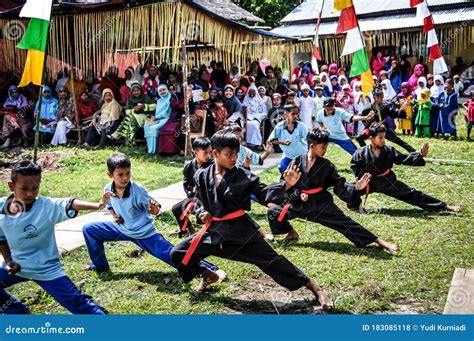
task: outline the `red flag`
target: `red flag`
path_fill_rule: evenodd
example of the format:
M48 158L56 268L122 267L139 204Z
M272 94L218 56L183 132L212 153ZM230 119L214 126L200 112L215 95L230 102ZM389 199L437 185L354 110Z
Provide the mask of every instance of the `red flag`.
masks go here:
M424 28L423 30L425 33L430 31L434 29L434 25L432 15L429 16L424 18Z
M429 52L429 60L432 61L436 60L437 59L442 58L442 53L441 48L439 44L437 44L430 47Z
M424 0L410 0L410 7L412 7L412 8L424 2Z
M357 20L354 8L354 6L352 6L342 10L340 16L337 27L336 34L340 34L356 27L357 27Z

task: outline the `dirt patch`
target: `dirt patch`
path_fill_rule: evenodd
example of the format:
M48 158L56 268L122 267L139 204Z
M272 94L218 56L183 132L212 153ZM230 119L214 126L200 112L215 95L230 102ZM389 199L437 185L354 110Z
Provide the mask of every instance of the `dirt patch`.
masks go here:
M401 298L396 300L392 301L392 307L394 308L389 311L383 313L396 314L426 314L425 306L422 301L412 298Z
M225 302L225 310L224 314L325 314L316 303L313 295L307 290L302 289L292 292L280 286L269 277L263 275L251 279L239 287L237 291L228 302Z
M0 162L0 181L9 181L11 172L11 167L18 161L24 159L32 159L32 154L28 153L29 154L24 153L28 150L21 148L15 148L6 153L4 158ZM37 164L41 166L44 172L56 171L61 169L59 162L62 158L69 156L73 154L73 152L57 151L50 152L43 152L38 154Z

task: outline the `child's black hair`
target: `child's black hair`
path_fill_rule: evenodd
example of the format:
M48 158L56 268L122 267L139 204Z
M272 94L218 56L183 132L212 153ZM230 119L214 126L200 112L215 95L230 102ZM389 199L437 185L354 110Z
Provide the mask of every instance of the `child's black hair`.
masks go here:
M110 156L107 160L107 167L109 172L112 173L118 168L131 168L131 163L129 159L126 155L121 153L117 153Z
M309 131L307 135L307 141L308 145L315 144L325 144L329 143L329 132L326 130L318 128L314 128Z
M199 149L203 150L206 150L211 144L211 142L209 138L207 137L197 137L192 143L192 149L195 150Z
M387 130L385 126L384 125L377 122L374 122L369 128L369 137L374 137L374 138L380 133L386 133Z
M224 101L222 96L221 95L217 95L215 98L214 102L216 102L223 103Z
M451 85L452 86L454 86L454 82L453 79L449 78L445 80L445 83L447 83Z
M31 161L27 160L23 160L14 164L12 168L11 175L11 180L14 184L20 176L37 176L41 175L42 171L41 167Z
M239 151L240 147L240 143L238 138L231 132L226 130L221 130L214 134L211 139L211 145L212 149L217 151L220 152L225 148L227 147L233 150Z
M237 124L232 124L228 126L223 129L227 132L235 133L237 132L241 132L243 131L242 127Z

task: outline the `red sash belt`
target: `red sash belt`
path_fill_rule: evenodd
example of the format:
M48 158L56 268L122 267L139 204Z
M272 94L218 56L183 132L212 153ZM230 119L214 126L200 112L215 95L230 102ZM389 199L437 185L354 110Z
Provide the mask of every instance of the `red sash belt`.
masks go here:
M210 226L211 226L212 222L217 222L231 220L238 218L245 215L245 210L239 210L235 212L230 213L220 218L216 217L212 217L200 230L196 236L192 240L190 246L185 255L182 261L182 265L187 265L190 259L195 251L203 236Z
M370 135L369 134L370 127L366 128L361 134L361 135L366 136ZM379 123L379 125L383 125L385 121L385 119L383 120Z
M365 206L368 196L370 192L370 182L369 182L366 187L366 191L365 195L364 202L363 206ZM381 177L385 176L389 174L391 170L389 169L386 170L380 174L375 176L376 177Z
M287 203L289 204L285 204L277 219L279 223L280 222L284 219L288 211L291 206L291 203ZM309 195L314 194L316 194L324 190L324 188L323 187L319 187L317 188L306 190L301 190L301 192Z
M184 210L180 217L180 221L184 221L184 223L181 229L181 230L183 233L186 229L189 223L189 215L195 205L195 201L193 200L191 200L187 205Z

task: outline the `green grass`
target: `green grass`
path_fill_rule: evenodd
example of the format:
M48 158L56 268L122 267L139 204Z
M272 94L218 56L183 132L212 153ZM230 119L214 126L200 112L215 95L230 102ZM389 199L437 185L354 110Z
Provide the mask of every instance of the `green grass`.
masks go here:
M320 225L299 220L293 223L301 236L298 243L284 247L274 242L274 247L324 287L336 302L337 313L399 313L403 308L421 313L442 313L454 268L474 268L474 249L472 228L474 201L472 176L474 165L467 163L429 163L424 168L394 167L399 179L449 203L462 205L462 213L429 213L377 194L371 195L367 205L377 213L362 215L347 211L341 201L335 200L347 214L379 236L400 246L401 252L394 257L374 246L363 249L356 248L341 235ZM255 267L211 257L210 260L229 273L229 281L216 285L213 291L197 297L192 290L197 280L188 285L181 284L174 269L146 254L138 258L127 257L126 253L138 249L131 243L116 242L107 244L106 250L112 271L104 275L81 272L80 268L89 262L87 252L83 247L64 257L63 262L67 274L89 295L114 314L178 314L242 312L246 313L275 312L270 300L286 295ZM91 152L78 151L78 155L62 161L67 167L59 174L46 174L42 194L72 195L95 198L96 193L76 184L78 177L87 179L88 187L97 187L98 194L105 181L103 159L111 151ZM168 159L161 160L158 167L153 160L141 154L134 156L135 179L153 189L178 180L182 161L173 166ZM11 289L12 293L30 304L33 313L53 314L67 312L33 283L24 283ZM429 157L441 159L474 160L473 142L429 140L432 146ZM335 163L342 175L349 179L354 178L349 168L349 155L336 146L330 145L327 157ZM177 228L171 213L166 213L155 220L158 231L166 236ZM310 312L311 302L305 300L311 297L303 288L292 296L297 302L294 311ZM254 204L252 214L262 227L268 228L264 208ZM271 182L278 177L277 171L272 169L260 175L263 181ZM406 137L407 141L418 149L427 140ZM174 244L179 239L166 237ZM174 172L163 172L163 166Z
M99 201L104 187L111 180L107 175L106 159L111 155L118 152L124 153L130 157L132 164L132 175L133 179L151 190L165 187L182 179L182 167L184 158L176 156L170 157L148 155L143 146L135 149L122 147L110 148L99 150L87 150L73 147L43 148L39 151L40 157L42 152L51 152L58 151L70 154L60 159L59 164L60 169L56 171L47 171L43 173L40 195L56 197L64 197L75 196L79 199L93 201ZM1 182L0 187L0 197L9 193L6 182ZM30 151L21 157L32 157L32 152ZM7 156L0 153L0 158Z

